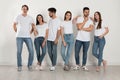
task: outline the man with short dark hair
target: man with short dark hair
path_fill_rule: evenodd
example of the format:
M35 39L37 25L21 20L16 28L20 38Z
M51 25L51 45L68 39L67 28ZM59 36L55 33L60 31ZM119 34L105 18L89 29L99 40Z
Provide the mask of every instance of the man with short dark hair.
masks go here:
M22 14L18 15L15 20L13 26L14 30L16 33L16 37L17 51L17 61L18 71L21 71L22 69L22 59L21 55L22 53L23 43L25 42L26 45L28 49L29 53L28 61L28 65L26 66L28 66L28 70L32 70L32 66L34 54L32 40L30 36L30 32L31 33L36 30L35 27L34 22L32 17L27 14L27 13L29 9L27 5L22 5Z
M82 45L83 47L83 52L82 67L83 70L88 70L88 68L86 66L87 58L87 54L90 42L90 33L93 29L93 23L89 17L89 13L90 11L88 7L84 7L83 9L83 13L84 15L83 16L78 18L77 21L77 25L78 33L76 38L75 47L75 57L76 65L75 69L79 69L80 67L79 55Z
M54 8L49 8L48 11L49 11L49 15L51 19L49 21L48 25L49 29L48 38L47 44L48 48L48 52L52 65L52 67L50 67L50 70L53 71L55 70L55 68L57 60L57 47L58 41L60 34L60 20L57 18L56 13L56 9Z

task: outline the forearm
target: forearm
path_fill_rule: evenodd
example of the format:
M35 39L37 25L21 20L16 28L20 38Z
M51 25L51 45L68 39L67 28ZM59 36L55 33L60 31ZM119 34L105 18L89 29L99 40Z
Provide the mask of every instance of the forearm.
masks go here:
M89 32L93 30L93 26L91 26L87 28L84 28L81 30Z
M32 30L31 28L32 33L33 31L37 31L36 26L35 28L35 24L32 24Z
M62 40L63 43L64 40L64 35L63 30L65 29L61 28L60 32Z
M46 30L46 33L45 37L44 42L46 42L48 38L48 30Z
M81 30L89 32L91 31L91 28L84 28Z
M83 23L81 23L77 24L77 26L78 30L82 30L82 29L84 26L86 22L84 20Z
M109 31L108 28L107 28L103 34L100 36L104 36L107 35Z
M57 31L56 40L58 40L60 35L60 30Z
M17 28L15 23L14 22L13 27L14 31L17 32Z

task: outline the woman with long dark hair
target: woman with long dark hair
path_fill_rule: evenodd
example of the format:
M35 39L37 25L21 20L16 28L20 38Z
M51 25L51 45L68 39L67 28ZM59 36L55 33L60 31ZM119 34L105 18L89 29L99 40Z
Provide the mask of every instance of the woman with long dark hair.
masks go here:
M41 67L42 63L42 62L46 53L46 43L48 35L48 26L44 21L43 16L40 14L38 14L36 18L36 25L37 33L36 31L37 35L35 35L36 37L34 41L35 48L37 56L37 60L38 62L36 68L36 69L43 70L42 65ZM41 49L43 51L40 51L40 47ZM43 53L40 53L41 52Z
M106 60L103 59L103 52L106 41L105 42L105 37L104 37L109 31L108 27L105 25L104 24L103 20L102 20L100 12L98 12L98 11L94 13L94 20L93 18L95 31L94 34L94 41L92 51L93 55L98 59L98 66L96 67L96 71L98 71L99 73L101 64L102 62L103 64L104 69L106 66Z
M62 41L61 50L61 54L64 61L64 70L68 71L69 69L70 71L69 60L70 56L72 52L74 41L73 29L73 25L71 20L72 18L72 13L70 11L66 11L64 18L64 20L61 24L61 35Z

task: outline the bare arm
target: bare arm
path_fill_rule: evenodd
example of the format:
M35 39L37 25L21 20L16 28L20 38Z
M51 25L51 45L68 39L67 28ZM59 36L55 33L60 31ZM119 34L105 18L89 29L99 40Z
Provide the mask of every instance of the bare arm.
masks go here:
M105 32L99 37L101 38L105 36L105 35L109 33L109 30L107 26L105 29Z
M82 30L82 29L87 21L88 21L88 18L84 18L84 21L82 23L78 23L77 26L78 30Z
M91 25L87 28L83 28L82 30L89 32L91 32L93 29L93 25Z
M61 33L62 43L64 40L64 32L63 34L64 28L62 26L60 32Z
M47 28L45 37L44 42L46 42L47 41L49 29L48 30Z
M32 28L30 32L32 35L33 31L35 36L39 34L38 33L34 23L32 23Z
M74 17L72 21L73 24L76 24L77 20L80 16L79 14L78 16Z
M77 24L77 28L78 30L82 30L82 29L84 26L86 22L84 20L83 23L79 23Z
M44 40L42 44L42 47L44 47L46 43L48 36L49 29L46 29L46 32Z
M58 41L60 34L60 29L59 31L58 29L56 38L54 42L56 45L58 42Z
M13 23L13 28L16 33L17 31L17 26L16 28L17 24L18 23Z

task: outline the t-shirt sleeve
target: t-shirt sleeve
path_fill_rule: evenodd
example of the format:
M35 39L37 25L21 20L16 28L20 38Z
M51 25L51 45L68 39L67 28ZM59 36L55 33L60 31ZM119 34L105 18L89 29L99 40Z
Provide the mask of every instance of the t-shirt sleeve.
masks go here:
M20 19L18 17L20 16L17 16L16 18L15 16L14 23L18 23L18 19Z
M62 21L60 25L62 27L64 27L64 23Z
M78 18L76 23L82 23L83 21L84 20L80 17Z
M90 25L94 25L92 20L90 20Z
M51 20L49 20L48 23L48 29L50 29L50 24Z
M46 29L49 29L47 22L46 24Z
M58 25L57 30L60 30L61 22L62 21L58 20Z
M30 22L31 24L35 24L35 23L32 17L31 16Z
M108 28L108 26L104 23L106 22L102 21L102 27L104 28Z

